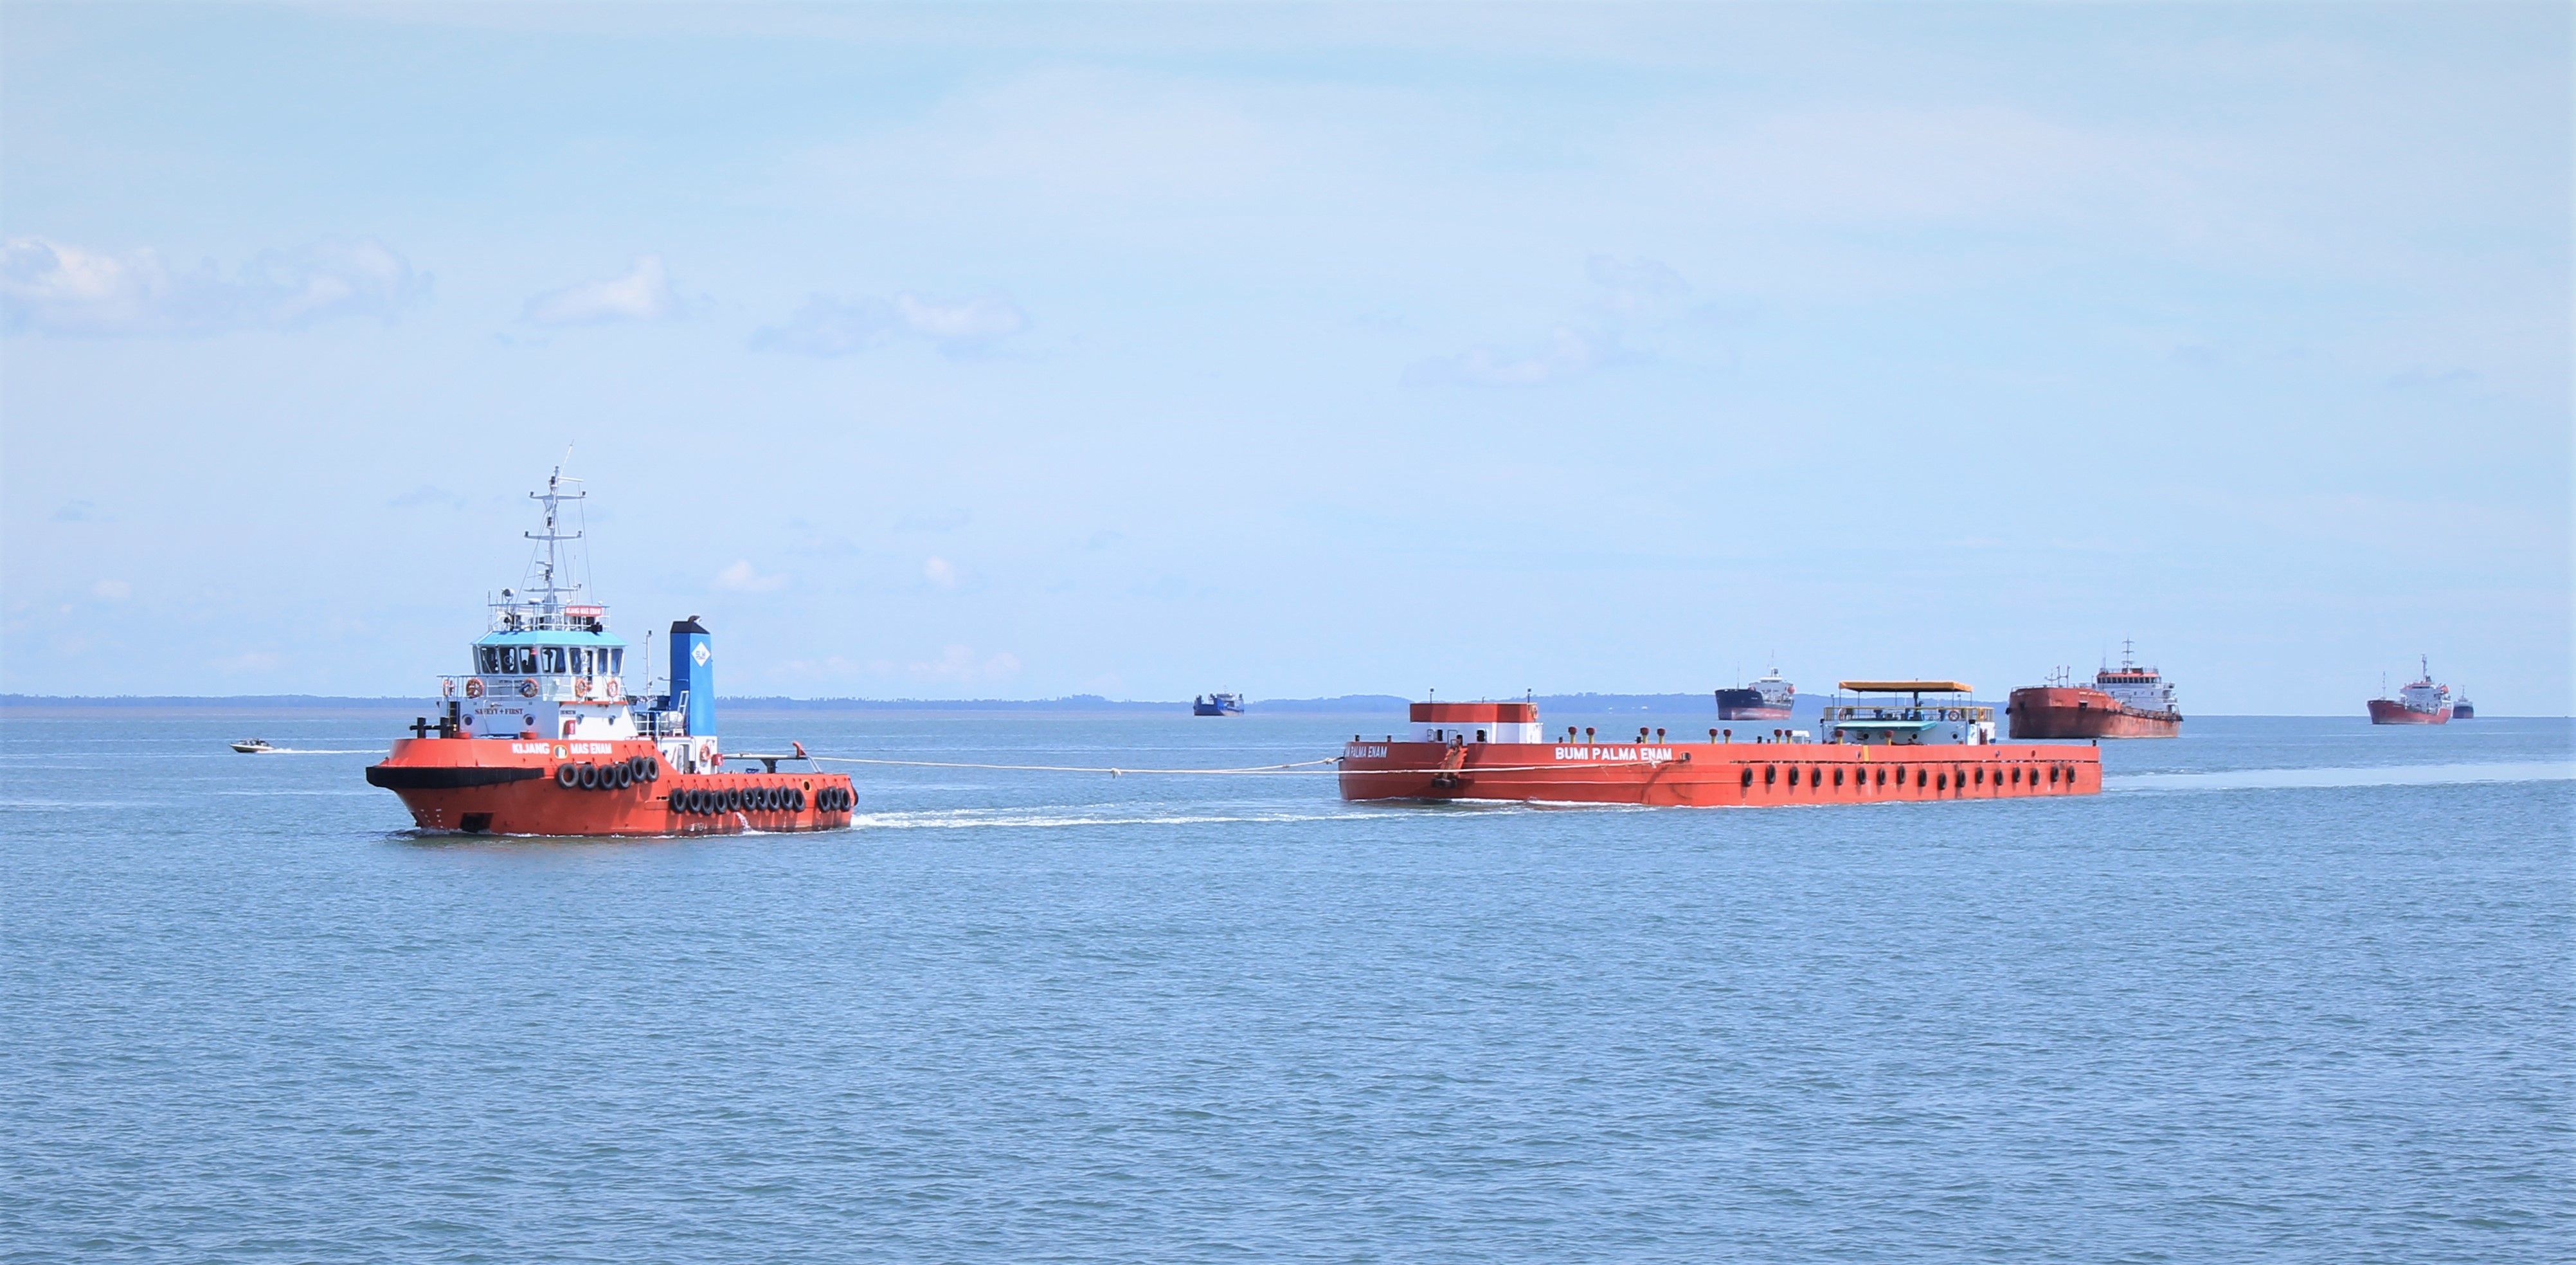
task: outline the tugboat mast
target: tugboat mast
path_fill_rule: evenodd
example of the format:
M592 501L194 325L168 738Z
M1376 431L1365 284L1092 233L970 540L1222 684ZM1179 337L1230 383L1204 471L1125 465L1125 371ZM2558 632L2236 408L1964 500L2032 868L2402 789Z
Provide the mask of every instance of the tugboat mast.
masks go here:
M526 538L543 543L543 558L537 562L538 582L535 589L540 598L539 608L545 615L561 614L565 594L578 595L582 586L578 581L568 586L558 583L558 543L580 539L584 533L578 530L566 535L559 531L561 502L585 500L587 491L565 494L559 490L563 481L559 464L552 470L545 492L530 492L531 499L537 500L544 506L544 533L522 533Z

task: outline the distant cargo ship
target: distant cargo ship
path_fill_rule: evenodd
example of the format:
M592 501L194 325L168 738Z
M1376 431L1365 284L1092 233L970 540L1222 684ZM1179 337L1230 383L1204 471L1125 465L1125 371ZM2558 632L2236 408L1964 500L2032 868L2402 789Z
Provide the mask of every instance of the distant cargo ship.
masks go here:
M2449 687L2434 682L2430 677L2428 656L2419 659L2421 672L2418 680L2402 688L2395 698L2379 698L2368 701L2369 713L2373 724L2443 724L2454 718L2455 709L2449 699Z
M1340 758L1339 787L1346 801L1501 801L1686 806L1777 806L1917 800L1981 799L2099 793L2102 779L2098 747L1996 743L1992 709L1967 700L1968 686L1954 681L1845 681L1843 689L1884 698L1824 708L1819 741L1761 735L1738 741L1730 730L1710 729L1705 742L1641 728L1633 740L1567 728L1561 737L1544 734L1534 702L1412 703L1412 733L1373 741L1356 735Z
M2475 714L2473 704L2464 695L2454 701L2452 709L2452 720L2457 721L2475 719Z
M1719 720L1785 720L1791 717L1795 699L1795 686L1783 678L1777 666L1773 666L1765 676L1741 687L1715 691Z
M1201 696L1194 699L1192 710L1194 716L1210 716L1241 715L1244 710L1241 695L1232 693L1219 693L1211 695Z
M2176 738L2183 720L2174 689L2155 668L2135 665L2132 644L2125 642L2122 667L2100 669L2091 687L2075 686L2061 677L2045 685L2013 690L2007 701L2010 737L2020 739Z

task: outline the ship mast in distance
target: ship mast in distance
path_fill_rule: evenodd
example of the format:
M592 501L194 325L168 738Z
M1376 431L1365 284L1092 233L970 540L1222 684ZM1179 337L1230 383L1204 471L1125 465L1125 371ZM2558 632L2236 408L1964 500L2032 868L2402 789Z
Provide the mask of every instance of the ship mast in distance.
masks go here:
M561 502L585 500L587 492L563 493L559 489L564 482L579 483L578 479L564 480L560 465L553 468L545 492L528 494L544 506L544 533L522 533L526 538L542 542L543 557L533 564L539 576L535 591L541 595L540 608L548 614L560 613L564 594L578 594L582 587L578 581L566 586L557 582L561 561L558 556L558 543L580 539L584 533L578 530L566 535L559 531Z

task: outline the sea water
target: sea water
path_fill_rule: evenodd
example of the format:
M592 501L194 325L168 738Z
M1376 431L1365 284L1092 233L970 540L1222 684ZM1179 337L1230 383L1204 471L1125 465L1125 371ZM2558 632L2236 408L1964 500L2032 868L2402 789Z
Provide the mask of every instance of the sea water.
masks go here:
M354 713L0 713L0 1257L10 1261L2555 1261L2576 1254L2571 1125L2571 726L2486 719L2442 728L2374 728L2356 719L2193 719L2179 741L2107 744L2100 797L1757 810L1352 806L1324 775L1191 777L856 765L858 826L826 834L614 842L425 837L360 773L402 718ZM901 760L1171 768L1298 762L1392 720L1249 715L1241 718L729 713L728 745ZM307 754L238 756L222 744L253 733Z

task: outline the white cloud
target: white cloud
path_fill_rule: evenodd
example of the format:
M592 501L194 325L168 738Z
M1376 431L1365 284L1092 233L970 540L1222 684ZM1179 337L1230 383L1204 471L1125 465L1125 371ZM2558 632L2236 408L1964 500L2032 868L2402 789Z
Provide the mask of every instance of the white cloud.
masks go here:
M926 559L922 568L925 579L936 587L943 589L954 589L958 582L957 571L953 564L943 558L934 556Z
M1616 318L1655 319L1676 315L1691 289L1676 270L1659 261L1644 257L1622 260L1603 254L1592 255L1587 261L1587 275L1602 291L1599 307Z
M1582 374L1600 365L1606 357L1603 345L1594 338L1569 327L1559 327L1542 347L1510 349L1480 346L1458 355L1420 360L1405 371L1405 382L1416 385L1459 384L1494 386L1534 386Z
M908 292L889 300L868 298L846 303L821 294L812 295L784 324L758 330L751 343L755 348L829 357L855 353L900 339L927 341L949 356L974 355L1028 329L1031 323L1025 312L1003 296L985 296L952 303L935 302Z
M685 306L672 290L664 261L657 254L638 257L628 272L618 277L576 285L538 295L527 302L522 318L535 324L561 326L597 324L630 320L659 320L681 315Z
M916 678L961 684L991 683L1009 679L1020 672L1022 664L1014 655L1003 651L985 657L964 644L949 644L937 660L908 664L908 673Z
M730 591L751 593L770 592L783 587L787 582L785 576L760 574L748 560L740 560L718 573L715 582L717 587Z
M339 317L371 316L387 322L426 296L431 281L390 248L370 240L331 240L284 252L264 252L228 277L211 260L191 269L173 267L149 246L121 253L99 252L30 235L0 241L0 327L10 331L93 336L200 335L236 330L296 328Z
M132 590L129 582L115 579L101 579L92 586L92 595L102 601L115 602L122 602L130 597Z

